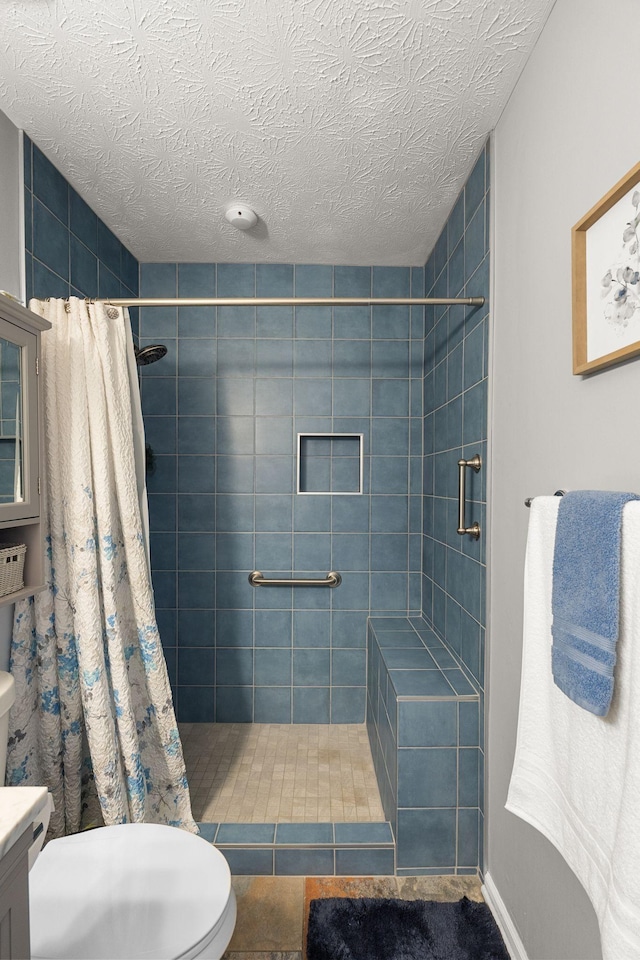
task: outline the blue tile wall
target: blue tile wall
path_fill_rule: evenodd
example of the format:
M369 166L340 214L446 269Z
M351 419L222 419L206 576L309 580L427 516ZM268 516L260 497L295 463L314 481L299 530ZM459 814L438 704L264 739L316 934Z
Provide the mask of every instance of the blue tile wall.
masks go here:
M142 370L142 397L147 435L156 455L155 471L148 477L156 605L168 630L162 640L175 661L174 687L178 716L182 721L363 722L365 717L366 618L372 612L403 616L420 613L421 472L424 315L423 308L223 308L140 309L140 343L162 340L170 347L166 358ZM423 295L424 269L344 267L318 265L146 263L140 266L140 293L144 296L220 296ZM335 433L364 436L364 494L296 495L296 434ZM352 445L314 443L303 480L313 490L354 489L354 483ZM337 568L344 578L339 589L251 588L247 576L256 567L266 575L315 577Z
M27 299L53 297L125 297L138 295L138 261L91 209L31 139L24 134L25 194L25 246ZM133 330L137 335L137 309L132 309L131 316Z
M461 737L479 744L482 757L485 620L486 467L478 473L467 471L467 523L478 520L483 532L479 541L457 535L457 459L480 453L486 466L487 445L487 396L488 372L490 231L489 216L489 142L482 151L425 266L426 296L485 296L483 308L438 307L425 309L424 419L422 582L423 615L464 666L480 692L480 713L466 706L461 714ZM464 824L458 823L458 844L472 842L463 838L477 835L477 824L471 825L474 814L464 813ZM483 789L479 782L479 816L482 821Z

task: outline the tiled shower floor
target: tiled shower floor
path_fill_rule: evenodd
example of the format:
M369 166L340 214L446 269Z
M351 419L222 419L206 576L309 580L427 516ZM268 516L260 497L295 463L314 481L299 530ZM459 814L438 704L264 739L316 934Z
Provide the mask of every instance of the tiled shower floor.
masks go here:
M338 822L360 822L383 821L384 817L365 725L279 724L194 724L180 724L194 818L198 821L219 823Z

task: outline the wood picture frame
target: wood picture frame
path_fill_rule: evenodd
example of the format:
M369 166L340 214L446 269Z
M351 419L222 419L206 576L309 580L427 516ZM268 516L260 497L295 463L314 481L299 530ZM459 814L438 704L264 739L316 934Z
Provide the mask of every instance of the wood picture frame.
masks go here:
M573 375L586 374L600 370L640 354L640 189L633 190L640 182L640 163L637 163L572 229L572 275Z

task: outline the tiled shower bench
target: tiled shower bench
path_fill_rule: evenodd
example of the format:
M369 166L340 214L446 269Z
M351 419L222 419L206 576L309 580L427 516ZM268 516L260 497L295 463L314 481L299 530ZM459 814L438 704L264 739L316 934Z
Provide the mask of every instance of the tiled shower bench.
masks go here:
M396 874L476 874L480 860L481 828L480 794L482 754L479 748L479 694L446 647L424 620L393 617L370 619L368 629L367 726L384 812L391 825L396 843Z

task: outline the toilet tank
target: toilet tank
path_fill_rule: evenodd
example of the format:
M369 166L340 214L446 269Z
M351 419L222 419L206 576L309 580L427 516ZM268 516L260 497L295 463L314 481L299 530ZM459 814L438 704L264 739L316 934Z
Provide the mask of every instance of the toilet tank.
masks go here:
M7 746L8 740L8 726L9 712L15 700L15 682L11 674L0 670L0 786L4 786L5 780Z

